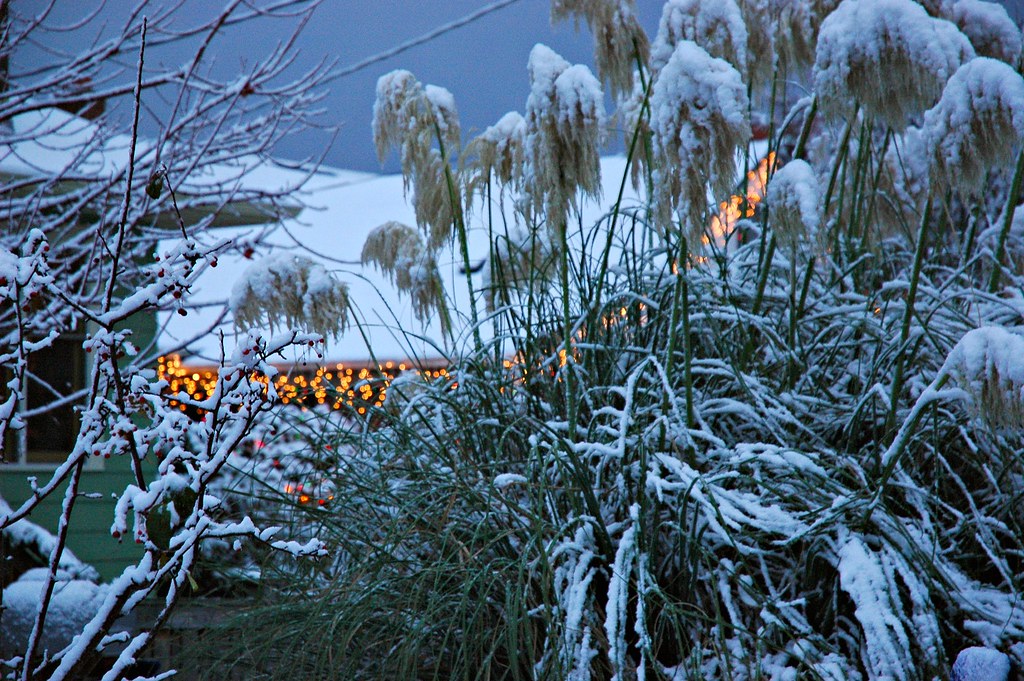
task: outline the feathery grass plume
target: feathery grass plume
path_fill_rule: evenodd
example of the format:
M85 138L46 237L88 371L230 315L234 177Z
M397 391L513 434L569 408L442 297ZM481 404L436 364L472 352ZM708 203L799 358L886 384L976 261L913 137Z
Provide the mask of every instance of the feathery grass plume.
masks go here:
M457 181L451 188L447 183L445 166L458 147L461 133L453 96L446 89L431 85L424 86L408 71L396 70L382 76L377 83L373 122L373 135L379 158L383 161L389 149L395 148L399 150L405 190L412 189L412 200L417 222L427 237L429 247L435 251L451 236L457 207L462 204ZM435 144L444 144L444 154Z
M851 115L855 103L860 103L868 114L877 118L899 132L938 100L945 83L959 66L974 56L974 51L966 37L950 22L930 17L922 7L911 0L845 0L823 22L818 38L814 68L814 83L823 111L844 116ZM879 83L898 83L898 87L890 88L880 87Z
M949 80L938 103L926 113L923 128L931 153L933 177L942 177L965 192L979 189L989 168L1014 162L1024 134L1024 78L1004 62L982 56L967 62Z
M736 0L741 12L747 32L747 76L752 84L770 82L776 66L776 25L773 17L774 13L771 0Z
M361 261L364 265L371 264L388 277L400 293L408 294L412 303L414 317L421 322L426 323L433 319L433 313L440 312L442 319L446 318L442 283L435 261L419 233L412 227L393 221L389 221L371 230L361 251Z
M527 163L526 188L534 205L544 207L550 229L564 230L566 214L578 190L595 199L600 193L600 148L605 120L602 91L599 82L584 65L571 65L548 47L538 43L531 51L529 62L531 90L526 107L526 143Z
M967 394L970 406L976 415L994 427L1024 428L1024 338L1001 327L989 326L967 332L948 355L943 370L951 376Z
M810 164L801 159L796 159L782 166L772 177L768 184L766 197L775 234L780 244L793 249L803 240L816 237L821 219L821 190L815 173Z
M471 200L474 193L485 187L487 182L493 179L503 185L510 185L516 189L522 184L525 159L525 136L526 126L524 118L517 112L507 112L496 124L489 127L467 145L463 158L466 159L466 166L471 172L467 181L466 200Z
M494 266L486 270L484 276L485 296L489 311L495 309L495 299L502 299L502 292L512 289L524 290L529 287L550 281L557 261L549 240L538 238L536 234L520 228L515 228L506 235L500 235L495 238L493 250Z
M739 7L734 0L723 0L713 3L700 0L669 0L663 7L657 34L651 48L651 70L656 74L666 65L678 43L683 40L690 40L706 50L711 56L726 60L742 73L746 73L748 60L747 50L748 34Z
M634 0L553 0L551 8L551 22L573 18L577 26L581 18L586 21L594 38L594 57L597 71L603 81L608 83L610 95L616 98L633 90L637 60L647 64L649 52L649 41L646 33L636 17Z
M1005 8L997 3L980 0L958 0L953 6L949 17L969 39L977 55L998 59L1013 66L1017 64L1022 48L1022 37L1021 30L1009 16Z
M660 229L668 230L672 224L674 211L681 210L687 221L691 243L698 244L704 228L709 186L716 196L728 196L736 179L735 162L737 150L745 147L751 136L746 88L738 71L726 61L712 57L693 41L683 40L677 46L654 82L650 99L654 150L658 162L653 174L655 186L662 188L654 197L655 220Z
M349 305L347 285L338 281L320 264L304 256L280 253L268 257L249 266L233 287L229 302L237 328L250 329L266 322L272 331L277 324L290 328L296 328L318 333L325 337L340 335L347 326Z
M776 42L778 57L783 65L799 68L813 65L818 35L823 21L839 5L839 0L784 0L774 5L774 23L778 35L785 35L787 39Z

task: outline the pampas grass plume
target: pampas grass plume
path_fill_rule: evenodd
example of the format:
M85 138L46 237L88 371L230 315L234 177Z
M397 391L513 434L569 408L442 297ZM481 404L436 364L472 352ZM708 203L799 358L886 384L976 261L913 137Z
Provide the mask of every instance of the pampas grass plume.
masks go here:
M551 20L555 22L572 18L578 24L581 19L587 23L594 37L594 57L597 71L604 82L608 83L610 95L617 98L632 91L634 84L634 74L637 62L647 63L649 49L649 39L636 17L634 0L553 0L551 7Z
M325 337L340 335L347 326L349 306L347 285L338 281L320 264L304 256L284 253L271 256L248 267L233 288L229 303L237 328L250 329L266 322L272 331L278 323L290 328L298 328L317 333Z
M814 84L823 109L835 115L850 116L857 102L870 114L899 132L937 101L946 82L961 64L974 57L974 51L966 37L951 22L930 17L923 7L911 0L845 0L824 20L818 38L814 68ZM892 83L895 87L880 87L884 83Z
M982 57L969 61L951 77L935 107L926 113L923 131L932 154L933 177L943 177L966 193L980 189L988 169L1012 163L1020 147L1024 133L1024 78L1003 61Z
M684 40L679 43L654 83L650 100L654 149L657 160L653 180L660 190L654 196L655 223L664 231L671 227L675 210L680 210L688 222L691 242L695 244L703 233L709 185L715 196L728 196L736 178L735 160L738 149L744 148L751 136L746 88L738 71L726 61L712 57L693 41Z

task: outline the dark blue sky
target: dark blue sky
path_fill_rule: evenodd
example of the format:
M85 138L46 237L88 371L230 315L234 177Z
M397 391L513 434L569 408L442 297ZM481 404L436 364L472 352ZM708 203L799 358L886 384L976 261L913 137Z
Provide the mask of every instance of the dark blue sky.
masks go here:
M526 65L531 46L541 41L571 61L591 64L591 38L585 27L577 33L571 22L552 26L549 19L550 0L519 0L513 4L364 70L332 81L322 105L326 111L319 121L325 126L341 126L332 146L332 133L325 130L311 130L282 144L275 152L282 157L296 159L320 155L325 147L331 145L325 161L332 166L369 171L381 170L371 140L370 123L376 79L396 67L410 70L422 81L443 86L454 92L465 135L480 131L511 109L522 111L528 91ZM337 59L340 67L350 65L489 5L491 0L323 0L299 40L296 70L324 59ZM219 73L233 73L265 55L294 22L282 20L267 20L226 32L209 52ZM93 25L83 31L46 34L45 40L71 51L97 33L97 23L119 24L135 4L134 0L109 0ZM80 17L96 5L91 2L57 1L50 22L57 25ZM187 0L182 22L191 24L223 5L221 0ZM653 36L663 0L636 0L641 20ZM152 51L146 62L179 64L191 53L187 51ZM19 0L15 10L26 15L47 4L46 0ZM24 65L44 58L41 45L24 51ZM1011 10L1018 10L1024 0L1004 0ZM385 169L394 170L396 165L392 159Z
M421 81L446 87L455 94L465 134L480 131L511 109L522 111L528 92L526 65L531 47L542 41L573 62L592 63L590 37L585 27L578 33L570 22L553 27L549 21L549 0L519 0L513 4L370 67L331 82L322 106L326 111L319 121L325 126L341 126L336 138L327 130L307 132L282 144L275 153L293 159L319 155L326 146L332 146L325 160L329 165L368 171L381 170L371 139L370 124L376 79L396 67L411 70ZM489 4L491 0L324 0L303 32L298 47L295 71L324 59L337 59L340 68L352 64L463 17ZM218 73L233 73L263 57L286 34L294 21L269 19L227 31L208 51ZM84 30L41 33L40 45L27 47L17 58L23 68L58 58L46 49L63 49L69 53L89 43L106 23L108 31L122 23L135 3L131 0L108 0L94 22ZM70 25L95 8L95 3L58 0L46 22L52 27ZM188 0L179 25L190 25L223 6L222 1ZM147 51L147 66L182 63L191 53L186 49ZM638 5L650 32L655 30L662 3L657 0L639 0ZM49 4L48 0L20 0L15 11L29 17ZM151 17L164 0L156 0L147 12ZM393 171L397 166L392 160L386 168ZM159 110L159 101L149 103Z

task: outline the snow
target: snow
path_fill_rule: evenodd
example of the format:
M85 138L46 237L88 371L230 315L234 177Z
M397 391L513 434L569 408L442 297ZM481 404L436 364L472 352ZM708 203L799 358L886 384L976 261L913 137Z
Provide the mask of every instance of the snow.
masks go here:
M772 176L767 188L767 201L771 217L776 220L781 219L783 229L788 237L793 240L806 236L812 237L816 234L821 218L821 193L816 174L810 164L801 159L795 159L784 165Z
M691 222L697 222L703 214L708 183L716 196L727 196L735 182L736 152L750 141L746 87L739 72L726 61L716 58L692 41L682 40L675 48L669 60L653 83L650 105L655 151L665 162L654 173L655 185L667 185L666 189L655 194L658 223L663 226L672 221L672 211L680 208L691 213ZM703 232L704 224L691 225L691 232Z
M966 393L971 405L978 415L993 423L1014 426L1024 424L1024 347L1024 337L1001 327L989 326L970 331L963 336L947 357L943 370L951 375Z
M83 580L62 578L59 573L47 615L47 625L40 638L40 650L53 654L67 646L99 609L106 595L107 586ZM8 658L23 652L37 614L45 581L36 571L31 571L19 580L7 586L3 591L4 610L0 635L0 658Z
M700 0L670 0L664 5L656 37L651 46L651 68L654 73L659 72L669 60L677 44L683 40L693 41L713 56L731 62L740 72L746 72L748 56L747 51L748 32L739 7L734 0L721 0L717 2L704 2Z
M959 653L951 671L950 681L1006 681L1010 671L1010 661L1007 655L994 649L982 647L971 647L963 650Z
M1022 48L1022 36L1021 31L1008 14L1005 8L999 4L982 0L957 0L952 9L952 19L968 38L979 56L991 57L1015 65Z

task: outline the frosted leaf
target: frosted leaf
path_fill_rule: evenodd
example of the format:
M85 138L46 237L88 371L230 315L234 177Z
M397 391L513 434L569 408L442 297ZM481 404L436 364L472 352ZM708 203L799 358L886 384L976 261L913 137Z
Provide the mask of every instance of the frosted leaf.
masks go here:
M972 330L964 335L947 357L944 368L966 393L970 406L976 415L995 427L1024 428L1024 337L1012 333L1001 327L992 326Z
M901 608L891 595L897 592L892 572L892 567L886 564L886 556L873 551L858 537L850 536L838 551L839 563L838 567L841 589L848 594L855 606L854 614L864 633L864 646L862 656L871 678L908 679L905 661L911 659L910 641L900 617Z
M1022 48L1022 33L1001 4L979 0L959 0L953 5L951 19L969 39L977 55L998 59L1012 65L1016 64Z
M980 647L971 647L963 650L959 653L950 673L950 681L1006 681L1010 671L1010 661L1008 656L1001 652L990 648Z
M990 58L982 57L969 61L951 77L935 107L926 113L923 129L931 152L932 167L966 192L980 187L989 168L1012 164L1024 134L1024 79L1006 63Z
M229 302L237 327L244 329L253 328L265 323L272 329L277 325L311 331L326 337L340 335L347 325L348 305L347 285L338 281L320 264L306 257L287 253L280 253L268 257L249 266L233 287Z
M644 64L648 60L649 43L647 35L636 17L634 0L552 0L551 17L553 22L574 18L577 24L581 18L586 21L594 38L594 58L597 71L603 81L608 83L610 93L617 98L633 89L637 59Z
M711 56L726 60L744 74L747 70L747 29L735 0L722 0L718 2L704 2L700 0L669 0L663 7L657 35L651 47L651 70L656 74L667 64L677 44L683 40L692 41L707 51Z
M821 219L821 190L816 176L812 168L806 161L798 159L785 164L773 175L767 186L767 199L770 217L775 228L775 233L781 244L793 247L800 241L816 235Z
M974 52L966 37L950 22L930 17L922 7L911 0L845 0L824 21L818 38L814 68L814 84L823 109L834 114L850 116L855 103L860 103L868 113L898 131L937 101L946 82L959 66L973 57ZM880 87L879 83L898 83L900 87Z
M546 46L537 44L531 52L529 66L531 89L526 108L527 188L533 202L545 209L550 229L564 230L566 214L578 191L595 199L600 193L600 148L605 120L603 97L600 84L587 68L581 65L572 66Z
M654 150L659 162L654 172L655 185L665 189L656 193L654 206L657 225L663 230L670 228L675 210L681 210L689 225L690 236L696 242L703 230L708 186L718 196L728 196L735 180L735 162L737 150L747 144L751 136L746 88L739 73L726 61L712 57L692 41L684 40L679 43L654 83L650 100Z

